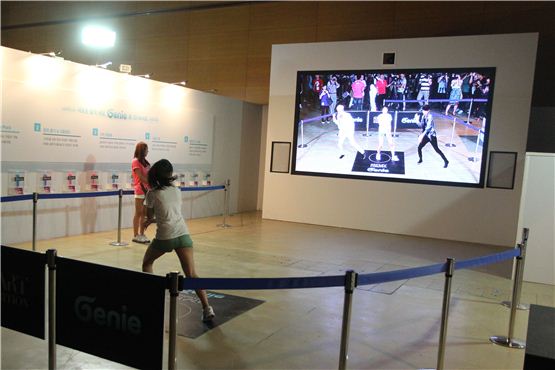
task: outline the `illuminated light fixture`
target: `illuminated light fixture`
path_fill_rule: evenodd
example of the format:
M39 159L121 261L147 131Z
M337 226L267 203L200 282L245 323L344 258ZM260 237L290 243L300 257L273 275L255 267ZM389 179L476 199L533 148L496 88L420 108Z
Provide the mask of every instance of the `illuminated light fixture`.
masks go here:
M142 77L148 79L150 79L151 75L149 74L146 74L142 75L136 75L136 77Z
M84 45L101 48L113 47L115 43L116 37L116 33L113 31L103 27L97 26L85 26L82 31L81 38Z
M177 85L186 86L187 82L188 81L179 81L181 82L176 82L170 83L173 85Z
M95 67L104 68L102 69L107 69L107 67L113 64L111 61L108 61L108 62L101 64L96 64Z
M212 89L207 90L207 92L215 93L219 91L218 90L214 88Z
M54 57L56 57L60 55L61 55L61 51L50 51L52 52L40 53L39 55Z

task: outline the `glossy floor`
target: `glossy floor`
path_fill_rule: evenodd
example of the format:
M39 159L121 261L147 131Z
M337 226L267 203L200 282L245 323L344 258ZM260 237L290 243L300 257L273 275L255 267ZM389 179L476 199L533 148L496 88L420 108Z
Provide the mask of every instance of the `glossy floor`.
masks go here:
M499 252L500 248L464 243L267 220L262 220L259 213L237 214L229 218L230 228L216 227L222 218L208 218L188 221L195 244L196 271L203 277L270 277L338 275L351 268L360 273L392 270L444 262L446 257L453 257L459 260ZM265 300L263 304L194 339L177 337L177 368L185 369L336 369L338 365L343 297L342 287L294 290L228 291L229 294ZM436 367L444 277L439 274L420 278L358 287L354 294L347 369L403 369L432 368ZM522 369L524 350L509 349L491 344L488 339L491 335L507 335L509 312L500 302L509 298L511 292L510 263L505 262L473 270L457 270L454 277L445 356L445 369ZM108 244L116 237L115 231L40 241L36 244L39 251L55 248L61 256L139 271L146 246L134 243L124 247L114 247ZM2 328L2 369L47 369L47 342ZM120 369L126 366L63 347L57 346L58 369ZM554 286L524 283L521 302L555 306ZM166 254L154 266L155 274L163 275L180 267L175 254ZM525 339L529 311L517 311L515 338ZM122 230L122 240L131 240L131 230ZM31 249L29 243L18 246Z

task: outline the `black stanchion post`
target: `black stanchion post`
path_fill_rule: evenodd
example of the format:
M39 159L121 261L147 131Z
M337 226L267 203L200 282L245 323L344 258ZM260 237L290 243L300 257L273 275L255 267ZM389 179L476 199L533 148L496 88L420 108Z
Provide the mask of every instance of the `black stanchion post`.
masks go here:
M166 275L169 282L170 297L169 328L169 337L168 360L168 370L176 370L176 350L177 328L177 301L179 293L179 273L175 271Z
M218 224L217 227L228 228L232 226L226 223L226 219L229 214L229 200L230 180L228 179L225 184L224 191L224 199L223 220L222 224Z
M118 224L117 241L109 243L111 244L109 245L118 246L125 246L129 244L121 241L121 233L122 213L122 207L123 189L119 189L118 200Z
M492 336L489 340L495 344L511 348L523 349L526 345L524 341L514 338L514 327L516 316L516 310L518 298L520 294L520 287L519 280L520 282L522 272L521 265L525 251L522 244L518 244L518 248L520 249L520 255L516 257L515 276L513 284L512 303L510 313L508 336Z
M447 268L445 274L445 279L443 299L442 308L442 315L440 332L438 352L437 367L438 370L442 370L444 367L445 349L447 334L448 319L450 303L451 287L452 275L453 277L455 260L452 258L447 258Z
M48 366L49 370L56 369L56 263L57 251L54 249L50 249L46 251L46 255L48 268Z
M520 274L521 279L518 283L520 286L519 291L519 295L516 302L518 310L530 310L530 304L524 304L520 302L521 298L522 286L523 277L525 261L525 255L522 255L522 262L520 265L522 270ZM523 228L521 244L522 244L522 251L526 251L529 232L529 228ZM501 305L511 308L513 302L509 301L503 301ZM516 278L516 273L515 276Z
M34 191L33 196L33 201L32 222L32 250L36 252L36 235L37 213L38 193Z
M301 143L296 147L300 148L304 148L307 147L307 144L304 144L304 121L302 120L301 119L300 123L301 139Z
M350 327L351 312L352 300L353 293L356 286L357 274L352 270L346 271L345 282L345 290L342 325L341 340L340 354L338 370L345 370L347 362L348 356L348 342Z

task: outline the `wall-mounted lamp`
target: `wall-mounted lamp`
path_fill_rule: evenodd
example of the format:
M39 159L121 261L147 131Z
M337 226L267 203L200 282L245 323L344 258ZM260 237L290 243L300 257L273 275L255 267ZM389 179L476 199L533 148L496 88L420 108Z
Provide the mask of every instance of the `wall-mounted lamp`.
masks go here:
M186 86L187 82L188 81L182 81L178 82L174 82L170 84L177 85Z
M136 75L136 77L142 77L148 79L150 79L151 75L152 74L145 74L141 75Z
M59 51L53 51L49 52L42 53L38 54L41 55L53 57L58 57L63 52Z
M96 64L95 67L104 68L102 69L107 69L107 67L113 64L111 61L108 61L108 62L101 64Z

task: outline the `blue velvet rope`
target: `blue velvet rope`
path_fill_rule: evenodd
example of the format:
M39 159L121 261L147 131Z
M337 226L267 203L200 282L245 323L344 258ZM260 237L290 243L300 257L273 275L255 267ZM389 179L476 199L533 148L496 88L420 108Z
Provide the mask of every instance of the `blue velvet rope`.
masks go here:
M455 263L455 269L466 269L488 264L500 262L509 259L520 256L520 252L521 252L519 248L514 248L504 252L465 260Z
M358 274L358 285L368 285L407 279L440 273L446 271L446 262L438 264L420 267L391 271L374 273L364 274Z
M16 201L29 200L33 199L33 194L25 194L23 195L4 196L0 198L2 203L7 202L12 202Z
M204 289L233 290L257 290L280 289L290 289L313 288L341 286L345 286L345 275L339 275L337 276L298 277L286 278L192 278L182 279L181 290Z
M119 195L119 190L116 191L92 192L57 193L38 193L38 199L52 199L75 198L104 197L102 196L115 196ZM216 185L214 186L186 187L180 187L180 190L184 192L189 191L205 191L225 189L225 185ZM1 202L10 202L28 200L33 200L33 194L24 194L22 195L4 196L0 198ZM123 190L122 195L133 195L135 191L131 190Z
M452 101L463 102L488 102L488 99L471 99L465 98L467 99L429 99L427 100L423 99L419 100L415 99L407 100L391 99L384 99L384 103L389 102L442 102L448 102Z
M298 277L290 278L201 278L183 279L180 288L182 290L205 289L232 290L257 290L280 289L291 289L345 286L345 275L337 276ZM445 272L447 269L447 263L441 263L432 265L407 269L383 272L364 274L358 274L357 282L357 286L376 284L425 276ZM515 248L504 252L461 261L455 263L455 269L465 269L498 262L512 258L520 255L520 249Z
M120 191L107 191L105 192L86 192L64 193L50 193L38 194L38 199L54 199L75 198L85 198L94 197L111 196L118 195Z

